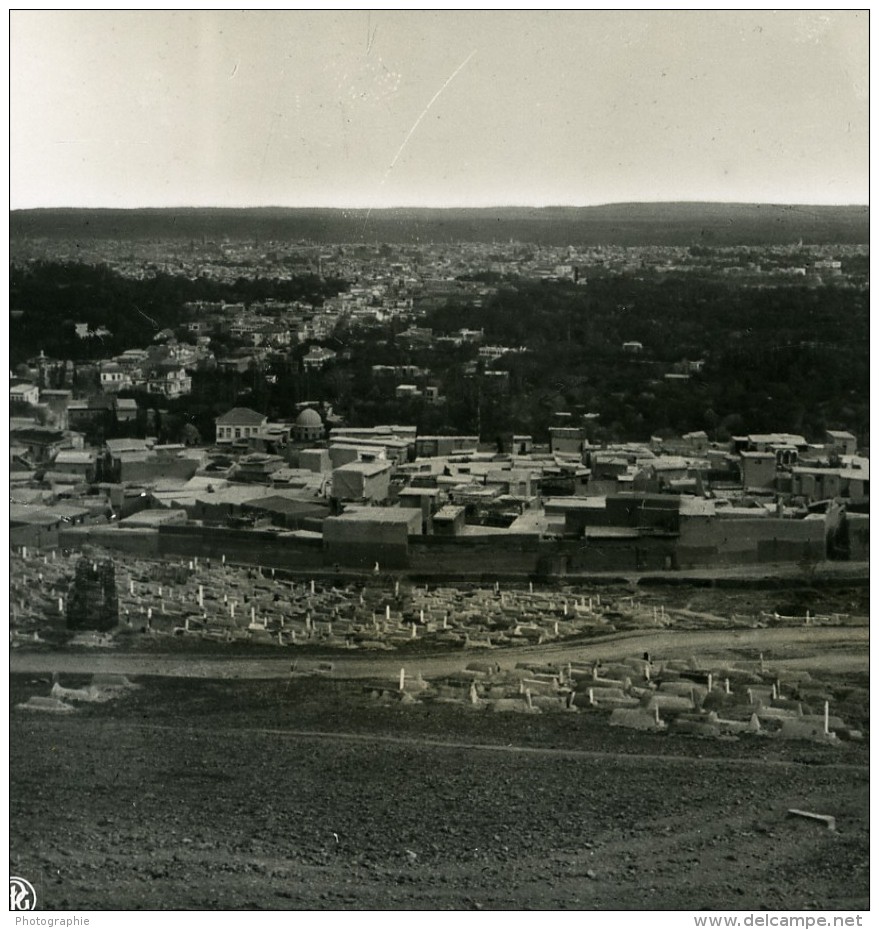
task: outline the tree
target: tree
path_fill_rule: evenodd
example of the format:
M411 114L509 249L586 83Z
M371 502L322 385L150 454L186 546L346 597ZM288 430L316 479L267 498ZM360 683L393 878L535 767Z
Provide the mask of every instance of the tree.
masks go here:
M185 423L181 430L181 441L187 446L196 446L201 444L202 440L201 435L197 427L191 423Z

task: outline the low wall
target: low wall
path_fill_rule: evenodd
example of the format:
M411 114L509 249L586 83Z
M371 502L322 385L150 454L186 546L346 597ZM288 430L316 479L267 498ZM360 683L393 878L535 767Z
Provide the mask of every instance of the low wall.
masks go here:
M543 547L536 536L524 536L489 535L484 537L462 537L422 536L409 539L409 568L416 573L451 573L458 572L464 574L535 574L538 570Z
M72 528L62 529L59 533L58 543L61 548L76 549L89 545L127 553L146 558L154 558L159 554L158 533L155 528L125 528L117 526L83 526Z
M391 569L407 569L410 565L409 550L405 544L378 541L374 542L351 540L325 541L323 549L323 564L362 571L372 571L377 563L380 570Z
M321 539L306 539L266 531L190 525L180 526L169 525L158 528L158 554L163 557L200 558L221 560L224 555L231 562L294 570L322 567L324 563Z
M768 518L740 519L731 520L709 517L682 517L679 543L677 547L677 563L679 568L708 567L714 565L747 564L769 562L797 562L807 558L824 559L826 549L824 520L799 520Z
M194 525L162 525L157 530L101 526L84 526L59 530L54 539L36 540L32 532L23 544L77 548L88 543L145 557L221 559L223 555L231 562L298 571L336 566L370 572L378 562L381 570L403 570L424 578L432 575L505 577L514 575L553 577L592 573L653 571L767 563L797 563L807 559L823 559L825 551L824 522L820 520L745 519L724 521L713 518L695 518L682 521L681 537L622 539L546 539L506 534L455 537L407 535L403 525L345 527L346 533L307 538L269 531ZM864 554L867 546L866 521L853 520L849 530L859 556Z
M24 546L35 549L54 548L58 547L59 533L58 525L25 524L27 525L10 526L9 540L10 546Z
M588 572L666 570L677 566L677 538L642 536L636 539L601 538L589 540L564 540L559 543L560 568L552 574Z

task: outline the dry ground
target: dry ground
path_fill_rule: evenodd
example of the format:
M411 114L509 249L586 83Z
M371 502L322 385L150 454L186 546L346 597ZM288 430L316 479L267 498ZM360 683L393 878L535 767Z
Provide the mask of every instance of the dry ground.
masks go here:
M721 741L617 730L599 713L528 716L487 714L447 705L384 704L368 698L361 681L316 679L232 680L141 676L141 688L116 702L86 706L65 718L11 713L11 871L34 881L42 908L499 909L866 909L869 905L868 745L822 745L755 738ZM12 703L47 692L47 679L25 671L12 676ZM786 816L790 807L835 815L837 831ZM856 668L845 673L863 687L867 676ZM87 681L70 674L64 684Z

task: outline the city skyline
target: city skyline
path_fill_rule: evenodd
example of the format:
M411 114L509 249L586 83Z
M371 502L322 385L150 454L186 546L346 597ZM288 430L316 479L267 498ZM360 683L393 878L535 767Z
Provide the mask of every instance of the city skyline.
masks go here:
M823 204L859 204L868 202L868 15L863 11L360 12L12 11L10 23L10 206L14 209L45 207L323 207L373 209L404 207L571 206L624 202L689 201Z

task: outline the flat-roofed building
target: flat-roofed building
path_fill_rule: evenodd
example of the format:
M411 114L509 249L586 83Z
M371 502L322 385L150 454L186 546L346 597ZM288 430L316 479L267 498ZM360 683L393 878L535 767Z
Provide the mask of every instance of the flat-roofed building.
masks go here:
M433 534L444 536L458 536L463 532L466 521L466 507L458 505L448 504L439 509L432 517Z
M847 431L833 430L826 430L826 444L840 455L855 455L857 451L857 439L855 435Z
M324 556L327 563L370 570L377 570L408 567L409 558L408 541L409 535L421 535L421 512L413 509L370 507L366 508L352 508L337 516L327 518L323 523Z
M339 500L381 502L387 500L389 491L391 468L390 462L351 462L334 469L332 475L332 496Z

